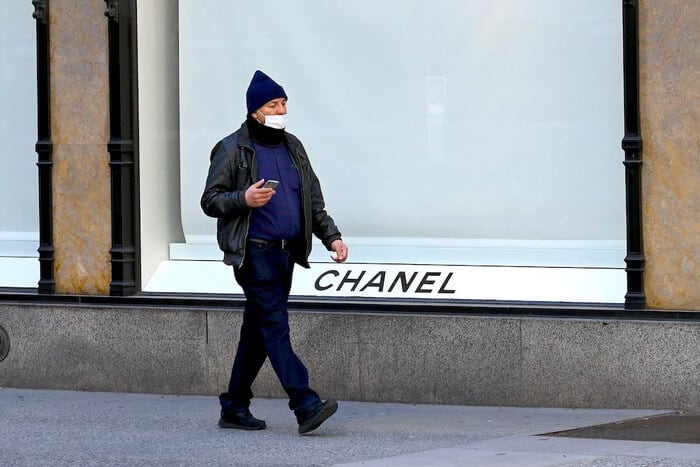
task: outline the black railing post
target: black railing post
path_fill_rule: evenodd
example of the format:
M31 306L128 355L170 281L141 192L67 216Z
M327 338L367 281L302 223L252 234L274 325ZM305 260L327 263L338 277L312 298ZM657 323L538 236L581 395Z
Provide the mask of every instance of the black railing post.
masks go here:
M53 229L52 208L52 171L53 163L52 159L53 147L51 136L50 89L49 13L49 0L31 0L35 10L32 15L36 20L37 83L37 141L35 147L38 156L37 163L38 168L39 202L39 262L40 272L38 286L38 294L51 294L55 293Z
M136 7L136 0L104 0L107 4L105 14L108 19L109 63L109 95L110 139L108 145L110 156L111 180L111 199L112 245L111 249L112 277L110 285L110 295L122 296L136 294L139 290L139 275L137 257L138 204L137 181L137 143L138 139L137 108Z
M621 143L625 154L624 166L625 170L627 249L626 259L627 291L625 298L625 309L637 310L646 308L646 297L644 289L644 278L645 260L643 248L641 175L642 161L642 141L640 125L639 82L639 45L638 0L623 0L623 49L624 115L624 136Z

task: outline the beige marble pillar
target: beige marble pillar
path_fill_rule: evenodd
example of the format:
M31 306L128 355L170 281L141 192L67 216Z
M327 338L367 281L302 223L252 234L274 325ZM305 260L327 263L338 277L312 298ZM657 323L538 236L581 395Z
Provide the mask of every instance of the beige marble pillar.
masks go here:
M56 293L73 294L108 294L111 277L110 253L111 239L111 224L109 155L106 148L109 132L108 103L108 57L107 20L104 15L105 5L104 0L50 0L51 130L54 144L53 155L53 213Z
M642 0L640 4L640 90L643 146L643 168L642 172L644 239L644 246L647 260L645 278L647 301L649 308L691 310L700 310L700 130L698 124L700 111L700 1L676 0Z

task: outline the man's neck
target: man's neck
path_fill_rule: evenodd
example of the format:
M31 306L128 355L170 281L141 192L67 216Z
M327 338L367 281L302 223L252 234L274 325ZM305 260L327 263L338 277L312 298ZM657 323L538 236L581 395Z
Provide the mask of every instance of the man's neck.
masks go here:
M284 141L284 129L276 129L268 127L258 122L250 116L246 121L251 138L258 143L269 146L276 146L282 144Z

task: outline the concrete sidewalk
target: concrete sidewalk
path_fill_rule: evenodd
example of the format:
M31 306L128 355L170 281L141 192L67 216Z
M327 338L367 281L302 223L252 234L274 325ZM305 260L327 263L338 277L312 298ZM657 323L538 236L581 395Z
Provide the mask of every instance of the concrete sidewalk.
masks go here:
M700 444L578 439L537 435L551 432L665 413L657 410L618 410L480 407L341 402L339 412L310 435L298 436L296 423L284 400L254 400L252 412L267 421L267 430L253 432L218 429L218 400L210 396L178 396L13 389L0 389L0 464L8 466L30 465L304 465L427 466L446 465L473 466L648 466L700 466Z

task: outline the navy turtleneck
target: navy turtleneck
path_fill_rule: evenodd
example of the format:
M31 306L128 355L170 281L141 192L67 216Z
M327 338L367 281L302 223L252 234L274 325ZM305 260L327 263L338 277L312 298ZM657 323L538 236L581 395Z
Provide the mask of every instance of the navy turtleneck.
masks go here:
M249 117L247 123L253 142L258 168L258 179L276 180L280 182L274 195L266 205L252 210L249 231L249 238L256 238L274 241L284 239L293 239L302 235L301 208L301 188L299 174L293 164L289 149L285 143L284 130L278 130L266 127Z

